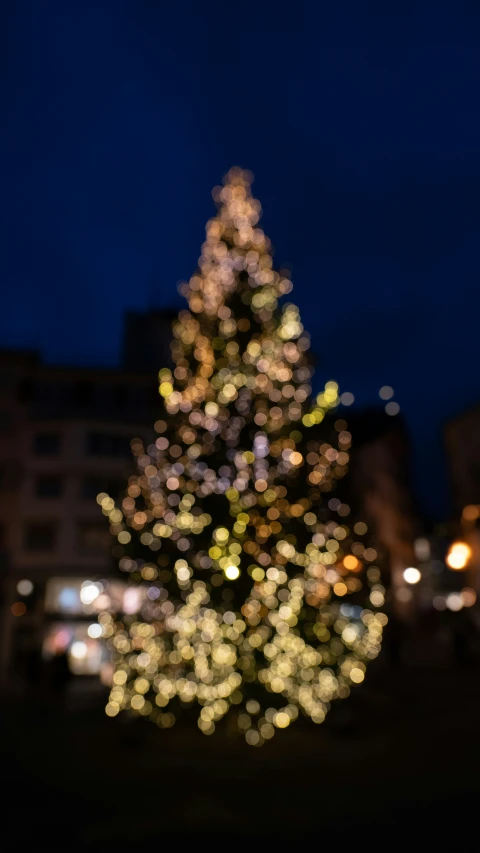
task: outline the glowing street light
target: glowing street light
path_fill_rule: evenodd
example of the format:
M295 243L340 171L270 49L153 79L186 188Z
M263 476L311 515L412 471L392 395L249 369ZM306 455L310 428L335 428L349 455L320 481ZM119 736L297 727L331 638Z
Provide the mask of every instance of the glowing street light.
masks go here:
M413 567L409 567L404 570L403 575L404 580L409 584L415 584L419 582L421 578L421 573L417 568Z
M459 541L452 544L446 558L447 565L454 570L463 570L467 565L471 557L472 552L470 547L466 542Z

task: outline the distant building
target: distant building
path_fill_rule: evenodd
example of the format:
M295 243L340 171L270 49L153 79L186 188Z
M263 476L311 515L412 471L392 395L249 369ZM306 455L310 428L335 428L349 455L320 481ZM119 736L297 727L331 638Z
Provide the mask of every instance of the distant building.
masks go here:
M382 549L386 552L389 577L385 580L391 584L398 605L407 609L413 594L405 583L403 576L404 569L415 564L414 542L418 534L419 514L414 500L410 477L411 451L405 424L401 416L390 416L380 409L370 409L365 411L352 412L345 415L352 440L350 472L345 484L356 517L360 516L371 526Z
M148 372L60 367L43 364L36 353L0 350L0 555L2 578L1 667L3 674L20 675L33 645L48 651L63 643L70 651L71 667L78 673L98 671L101 648L90 625L96 609L89 606L87 583L113 577L110 533L94 497L102 490L113 494L124 487L133 465L129 442L137 435L149 443L160 408L155 364ZM108 594L121 595L121 589L115 583Z
M466 584L474 588L480 597L480 406L479 404L447 422L444 433L455 509L455 515L451 531L456 530L457 536L467 542L472 552L467 569L464 574Z
M480 405L479 405L448 421L444 431L453 496L457 515L461 515L465 505L480 504Z

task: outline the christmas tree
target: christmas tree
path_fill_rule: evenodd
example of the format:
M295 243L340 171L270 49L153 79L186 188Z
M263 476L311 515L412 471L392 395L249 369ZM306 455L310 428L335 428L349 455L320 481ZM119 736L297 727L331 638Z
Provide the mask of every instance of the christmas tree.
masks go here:
M274 271L269 239L259 227L260 203L251 196L251 174L235 167L213 194L219 211L208 223L198 271L180 290L189 304L174 323L173 368L159 370L159 391L164 400L164 416L155 424L156 442L145 448L138 438L131 443L138 469L119 504L103 493L97 498L117 540L120 567L136 590L135 614L100 614L104 634L113 653L113 683L106 711L111 717L126 708L169 728L180 711L196 706L199 728L208 735L228 712L234 713L249 745L260 745L303 713L322 723L333 699L347 697L352 685L362 682L368 661L378 655L385 616L374 609L384 603L374 551L361 541L367 525L349 522L350 508L330 493L347 471L351 438L345 422L325 415L339 404L337 384L329 381L321 394L312 399L309 340L294 304L278 301L293 289L287 273Z

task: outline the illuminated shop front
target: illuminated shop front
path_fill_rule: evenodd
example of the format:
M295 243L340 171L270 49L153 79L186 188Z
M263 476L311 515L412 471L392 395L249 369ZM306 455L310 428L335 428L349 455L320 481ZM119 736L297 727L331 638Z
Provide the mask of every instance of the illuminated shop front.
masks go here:
M47 581L45 593L45 611L47 618L43 639L42 650L44 659L48 660L56 654L67 651L70 670L76 675L100 675L108 665L109 652L102 638L102 626L97 620L98 614L107 610L134 614L140 608L142 592L140 588L127 586L124 582L113 580L91 580L86 578L54 577Z

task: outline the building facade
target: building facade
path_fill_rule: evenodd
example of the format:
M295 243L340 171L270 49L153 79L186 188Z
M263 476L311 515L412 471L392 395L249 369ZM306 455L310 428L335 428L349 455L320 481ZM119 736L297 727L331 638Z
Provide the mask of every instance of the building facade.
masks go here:
M380 409L372 409L361 412L353 412L348 417L348 427L352 434L351 470L348 486L351 500L356 512L366 521L374 534L385 556L382 567L385 582L391 593L392 603L398 614L405 617L413 615L414 603L414 590L405 582L404 570L416 565L415 542L420 533L419 524L420 514L415 504L411 482L411 450L407 431L403 419L399 416L390 416Z
M458 539L464 540L472 551L464 573L466 582L480 597L480 406L476 405L447 422L444 433L454 505L454 518L452 524L452 530Z
M448 421L444 432L452 491L457 516L461 515L464 507L468 505L480 504L480 406L477 406Z
M95 628L96 598L102 607L106 606L98 595L123 596L122 584L115 579L110 532L95 498L101 491L114 495L124 488L133 466L130 441L137 436L148 444L161 409L154 372L141 374L123 370L104 370L55 367L43 364L35 353L0 351L0 492L2 576L1 671L4 680L23 679L31 655L40 647L47 656L63 645L69 652L71 670L80 673L99 672L101 653Z

